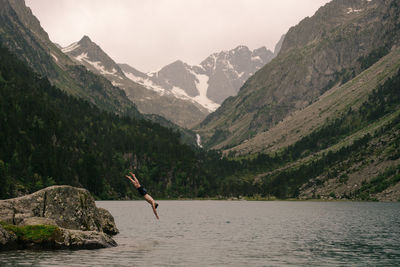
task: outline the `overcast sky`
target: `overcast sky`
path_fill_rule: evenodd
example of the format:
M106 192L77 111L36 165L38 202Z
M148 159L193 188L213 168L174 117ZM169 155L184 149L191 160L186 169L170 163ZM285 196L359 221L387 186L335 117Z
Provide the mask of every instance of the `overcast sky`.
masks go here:
M247 45L251 50L264 46L272 50L282 35L307 16L312 16L318 8L330 0L55 0L26 0L26 4L32 9L33 13L41 22L42 27L47 31L52 41L64 46L80 40L83 35L87 35L118 63L127 63L136 68L146 72L158 69L178 59L191 64L198 64L212 53L232 49L239 45Z

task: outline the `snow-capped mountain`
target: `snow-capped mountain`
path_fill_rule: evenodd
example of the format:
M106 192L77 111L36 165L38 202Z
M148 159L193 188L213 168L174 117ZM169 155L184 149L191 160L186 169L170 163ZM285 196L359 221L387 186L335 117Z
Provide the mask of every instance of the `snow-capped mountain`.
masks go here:
M62 49L63 52L80 63L84 65L91 70L95 70L103 75L111 75L121 80L125 77L121 69L98 45L91 41L88 36L84 36L80 41L72 44Z
M133 80L126 77L124 73L115 61L106 54L98 45L91 41L89 37L84 36L80 41L72 44L61 50L70 57L75 62L83 65L91 71L101 75L111 81L113 85L123 89L130 100L136 105L140 112L147 114L157 114L171 121L180 126L188 128L200 122L210 113L210 109L208 109L191 98L177 92L163 89L158 90L150 90L142 85L137 83ZM132 69L131 72L140 77L141 73Z
M239 46L232 50L212 54L198 65L192 66L178 60L166 66L155 72L144 73L126 64L118 64L103 51L98 45L91 41L88 36L84 36L81 40L62 49L63 52L76 62L83 65L88 69L105 77L111 81L113 85L124 89L130 100L136 104L139 110L143 113L160 115L183 127L190 127L200 122L210 113L216 110L227 97L236 95L240 88L249 77L273 58L275 54L263 47L252 51L245 46Z
M274 53L268 50L264 47L251 51L245 46L239 46L234 49L229 51L224 51L210 55L198 65L191 66L179 60L172 63L155 72L147 73L141 72L126 64L119 64L125 75L132 80L144 86L149 89L159 92L172 92L177 98L191 99L210 111L215 111L225 99L230 96L236 95L240 88L248 78L252 75L259 69L273 59Z
M153 91L163 94L171 94L180 99L193 101L204 107L210 112L216 110L220 105L207 97L208 82L209 77L198 71L196 67L191 66L179 60L166 66L159 71L145 74L126 64L119 64L125 75L133 81L140 84Z
M264 47L251 51L245 46L239 46L232 50L213 54L199 64L204 70L206 75L209 76L209 85L207 95L209 98L221 104L227 97L236 95L246 80L258 70L273 59L273 53Z

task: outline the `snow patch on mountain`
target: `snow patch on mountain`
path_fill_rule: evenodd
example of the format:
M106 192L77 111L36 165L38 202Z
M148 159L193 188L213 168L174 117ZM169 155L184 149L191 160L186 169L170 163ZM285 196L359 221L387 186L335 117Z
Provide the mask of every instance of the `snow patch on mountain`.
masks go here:
M58 58L52 53L50 53L53 58L56 62L58 62Z
M206 75L198 74L192 71L190 72L196 77L195 84L196 82L196 87L199 93L199 95L194 97L193 100L205 107L207 109L211 111L215 111L220 105L211 100L207 97L207 93L209 77Z
M164 95L166 92L167 91L163 88L155 84L149 79L141 77L135 76L133 73L129 72L123 72L126 77L135 82L142 85L146 88L150 90L154 91L160 94L160 95Z
M180 99L189 100L202 106L211 112L216 110L225 99L230 96L236 95L240 88L249 77L267 63L274 57L274 53L268 50L264 47L251 51L248 47L242 45L228 51L223 51L212 54L204 60L198 65L190 65L178 60L156 71L144 73L126 64L119 65L127 78L142 85L148 89L158 92L160 94L170 94Z
M84 52L86 53L81 53L81 54L75 57L75 59L81 62L83 62L84 59L88 59L88 53Z
M123 85L123 84L113 81L111 82L113 86L119 87Z
M106 70L104 66L102 65L100 61L91 61L89 58L87 53L85 52L86 53L81 53L81 54L75 57L75 59L81 62L85 61L87 63L91 65L101 73L101 74L106 75L112 75L118 77L120 76L118 74L117 76L117 71L114 67L111 71L111 72Z
M347 14L353 13L357 13L363 11L363 9L359 9L347 8Z
M250 58L252 59L250 60L255 61L260 61L261 63L262 59L261 60L260 56L255 56Z
M183 89L176 86L173 86L171 90L171 92L175 97L183 99L190 99L190 98Z
M62 49L62 52L67 53L72 51L78 48L79 47L81 46L77 43L79 42L74 42L76 43L73 43L70 45Z
M199 104L211 112L216 110L220 105L207 98L206 94L208 86L208 76L196 74L195 72L191 71L192 74L196 76L197 81L196 82L196 87L199 91L199 95L195 97L191 97L181 88L177 86L172 86L172 90L167 90L156 84L152 80L148 78L139 77L130 72L124 71L125 76L135 82L142 85L148 89L156 92L162 95L172 95L179 99L185 100L189 100L194 103L198 103ZM156 76L157 72L152 72L152 76Z

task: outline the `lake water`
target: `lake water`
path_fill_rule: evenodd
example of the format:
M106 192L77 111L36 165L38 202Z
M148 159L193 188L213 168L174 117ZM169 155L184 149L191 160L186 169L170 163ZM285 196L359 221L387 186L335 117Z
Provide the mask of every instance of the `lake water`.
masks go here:
M0 266L7 266L350 266L400 266L400 203L317 202L275 202L229 201L160 201L159 212L160 220L156 220L149 205L143 201L99 201L96 205L108 209L113 215L121 234L114 237L120 246L108 249L77 251L13 251L0 253Z

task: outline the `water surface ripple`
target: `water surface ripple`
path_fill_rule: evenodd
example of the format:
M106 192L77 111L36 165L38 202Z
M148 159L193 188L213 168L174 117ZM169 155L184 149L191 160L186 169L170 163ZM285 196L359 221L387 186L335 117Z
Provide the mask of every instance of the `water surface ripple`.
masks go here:
M160 201L159 213L160 221L155 220L150 207L144 201L98 201L97 205L107 209L113 214L120 232L115 238L119 246L114 248L95 250L67 251L13 251L0 253L0 266L6 266L311 266L400 266L400 203L317 202L262 202L240 201Z

